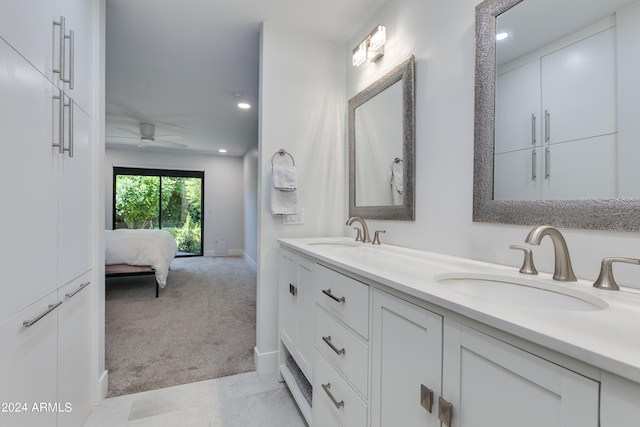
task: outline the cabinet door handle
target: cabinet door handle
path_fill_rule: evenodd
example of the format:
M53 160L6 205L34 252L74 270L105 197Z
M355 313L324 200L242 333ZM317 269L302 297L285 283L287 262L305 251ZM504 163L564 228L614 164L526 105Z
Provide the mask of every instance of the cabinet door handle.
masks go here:
M426 385L421 384L420 389L420 402L421 406L425 408L429 413L432 413L433 399L434 392L430 389L425 386Z
M339 355L343 355L347 353L346 352L345 348L339 349L331 342L331 336L326 336L328 337L322 337L323 341L337 354Z
M342 401L338 402L335 398L330 391L330 383L326 383L328 384L321 384L323 389L329 397L332 402L336 407L338 409L344 407L344 401Z
M547 147L545 149L545 179L549 179L550 177L550 149L551 148Z
M330 288L326 290L322 290L322 294L323 293L331 298L335 301L340 303L344 303L346 301L344 296L339 298L335 296L331 293L331 289Z
M298 295L297 294L297 287L294 285L290 283L289 286L289 293L294 296Z
M531 131L531 144L534 145L536 144L536 118L535 114L532 113L531 118L531 126L532 124Z
M441 397L439 397L439 409L438 418L445 426L450 427L452 419L453 413L453 405Z
M64 39L69 39L69 78L67 79L64 78L64 73L61 74L62 81L69 84L69 88L73 90L74 88L74 46L74 31L70 30L68 36L64 34Z
M69 158L73 157L74 139L74 111L73 98L67 97L69 102L63 105L69 108L68 121L69 121L68 125L69 125L68 133L69 147L67 148L63 148L63 152L64 151L68 152Z
M60 33L58 42L59 46L59 66L56 70L55 66L52 71L60 76L60 79L64 81L64 76L65 72L64 68L65 58L65 31L65 20L64 16L60 16L60 21L54 21L53 23L54 27L59 25L60 29Z
M537 153L535 149L533 149L532 152L532 167L531 180L534 181L536 180L537 176L536 170L537 168Z
M550 114L547 109L546 111L545 109L545 142L549 142L550 140Z
M48 305L48 308L42 313L36 317L34 319L30 320L23 321L23 325L26 327L29 327L33 325L62 304L62 301L56 302L58 303Z
M66 298L71 298L74 296L83 289L91 283L89 282L87 282L80 285L79 286L75 291L67 293L65 295Z
M57 147L60 154L64 154L64 106L65 108L64 100L64 96L63 92L60 88L58 91L58 95L52 97L55 101L56 99L58 103L58 139L58 143L51 144L53 147Z

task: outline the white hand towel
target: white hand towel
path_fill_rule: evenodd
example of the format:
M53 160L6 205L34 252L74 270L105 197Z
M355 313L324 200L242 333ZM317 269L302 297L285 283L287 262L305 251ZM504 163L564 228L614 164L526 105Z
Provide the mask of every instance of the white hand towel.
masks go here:
M403 205L403 162L394 162L391 167L392 173L391 180L392 202L393 205Z
M273 176L273 186L277 189L283 191L294 191L297 187L297 180L296 171L295 167L291 166L273 166L272 174Z

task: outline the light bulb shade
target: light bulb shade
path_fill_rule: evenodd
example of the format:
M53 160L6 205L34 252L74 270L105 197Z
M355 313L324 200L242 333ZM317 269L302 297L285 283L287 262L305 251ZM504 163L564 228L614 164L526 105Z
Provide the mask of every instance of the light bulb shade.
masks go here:
M353 62L353 66L359 66L366 61L367 57L367 41L365 40L356 47L353 51L353 57L352 55Z
M386 29L383 25L378 25L370 34L368 38L369 40L369 44L367 54L367 58L370 62L374 62L384 55L384 46L386 42Z

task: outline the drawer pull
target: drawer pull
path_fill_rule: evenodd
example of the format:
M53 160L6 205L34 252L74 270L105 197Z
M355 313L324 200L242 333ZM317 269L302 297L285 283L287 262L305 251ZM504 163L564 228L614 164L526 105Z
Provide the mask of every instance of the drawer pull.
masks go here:
M337 354L339 355L343 355L346 353L345 348L339 349L331 342L331 336L326 336L328 337L322 337L323 341Z
M452 419L453 413L453 404L440 397L439 398L439 409L438 418L445 426L450 427Z
M424 408L430 413L432 413L433 399L433 391L422 384L420 385L421 391L420 403L423 408Z
M325 384L321 384L326 393L329 397L334 405L335 405L337 409L344 407L344 401L342 401L338 402L331 393L330 390L330 383Z
M75 291L71 292L65 294L65 297L70 298L71 298L74 296L83 289L91 283L89 282L87 282L80 285L79 286Z
M23 324L26 328L31 326L40 320L55 309L60 305L62 304L62 301L56 302L58 303L48 305L48 306L47 310L42 313L35 318L31 320L24 321Z
M322 290L322 294L323 293L331 298L335 301L340 303L344 303L345 301L345 297L338 298L331 293L331 289L326 289L328 290Z

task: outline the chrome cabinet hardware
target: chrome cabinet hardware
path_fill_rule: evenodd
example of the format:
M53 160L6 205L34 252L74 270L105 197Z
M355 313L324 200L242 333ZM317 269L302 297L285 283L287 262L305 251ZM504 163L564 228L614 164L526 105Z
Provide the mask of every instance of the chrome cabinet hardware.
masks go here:
M450 427L453 415L453 405L441 397L439 397L439 409L438 418L445 426Z
M65 108L64 100L64 96L63 92L60 88L57 95L52 98L57 101L58 105L58 141L57 143L52 144L53 147L57 147L60 154L64 154L64 106Z
M53 73L59 74L61 80L65 79L64 78L65 72L65 67L64 67L66 55L65 52L65 38L66 40L65 31L65 20L64 16L60 16L60 21L53 21L53 26L60 26L60 31L58 43L59 45L59 68L53 68Z
M426 385L421 384L420 389L420 403L422 407L426 409L430 413L432 413L433 399L434 392L430 389L425 386Z
M328 384L321 384L322 387L330 399L337 409L344 407L344 401L342 401L338 402L335 398L330 391L330 383L326 383Z
M386 230L378 230L374 232L374 238L372 244L375 245L380 245L381 243L379 238L379 234L382 233L386 233Z
M30 320L23 321L23 325L26 327L30 327L54 310L60 305L64 302L60 301L56 303L48 305L48 308L42 313L36 317L34 319Z
M339 298L335 296L331 293L331 289L329 288L330 289L322 290L322 294L323 293L331 298L335 301L341 303L345 303L345 297L341 297Z
M532 168L531 179L532 181L536 180L537 176L537 171L536 173L537 165L537 153L535 149L533 149L532 152Z
M615 257L608 257L603 259L601 265L601 269L598 277L594 283L593 286L597 288L609 290L619 290L619 287L616 282L613 275L612 264L615 262L620 262L632 264L640 265L640 259L627 258Z
M545 110L545 142L550 142L550 114L548 110Z
M90 282L86 282L79 285L79 286L75 291L67 293L65 295L66 298L71 298L74 296L90 284Z
M531 144L534 145L536 144L536 118L535 114L532 113L531 116L531 125L532 123L531 132Z
M328 337L322 337L323 341L338 355L342 355L346 354L346 352L345 348L339 349L333 344L331 340L331 336L326 336Z
M289 286L289 293L294 296L298 295L297 294L297 287L294 285L290 283Z
M547 147L545 149L545 179L549 179L550 177L550 149L551 148Z
M74 45L74 31L70 29L69 35L65 35L64 38L69 40L69 68L68 66L69 73L69 77L67 78L64 77L64 73L61 74L61 79L63 83L69 84L69 88L73 90L74 88Z
M533 253L531 249L527 247L516 245L510 245L509 248L516 250L522 250L524 253L524 259L523 264L519 271L519 272L523 274L534 275L539 274L535 267L533 260Z
M74 139L74 111L73 98L67 97L69 103L64 103L64 107L68 107L69 111L68 118L68 140L69 144L68 148L63 148L63 151L69 152L68 153L69 158L73 157Z

